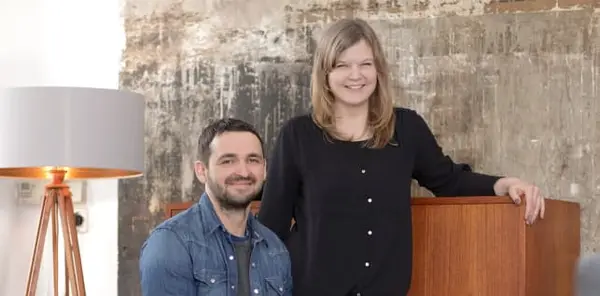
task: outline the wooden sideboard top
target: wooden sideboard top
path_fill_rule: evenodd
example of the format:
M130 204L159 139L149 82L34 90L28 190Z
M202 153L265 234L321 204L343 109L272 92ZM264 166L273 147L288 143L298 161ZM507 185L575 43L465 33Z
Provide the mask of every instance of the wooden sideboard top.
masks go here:
M458 205L475 204L511 204L513 203L512 199L508 197L486 196L475 196L473 197L416 197L412 198L411 203L413 206L432 205L450 205L454 204ZM170 217L188 208L197 201L187 201L189 202L172 203L166 205L165 210L167 217ZM260 201L253 201L251 207L252 207L252 211L256 213L260 207ZM553 200L549 202L571 203L577 205L576 203L564 201Z

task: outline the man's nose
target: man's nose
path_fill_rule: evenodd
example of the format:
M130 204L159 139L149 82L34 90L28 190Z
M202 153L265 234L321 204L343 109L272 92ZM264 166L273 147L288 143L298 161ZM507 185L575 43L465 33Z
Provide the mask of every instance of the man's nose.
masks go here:
M236 171L237 174L243 177L248 177L250 173L249 169L247 164L242 162L242 163L239 164Z

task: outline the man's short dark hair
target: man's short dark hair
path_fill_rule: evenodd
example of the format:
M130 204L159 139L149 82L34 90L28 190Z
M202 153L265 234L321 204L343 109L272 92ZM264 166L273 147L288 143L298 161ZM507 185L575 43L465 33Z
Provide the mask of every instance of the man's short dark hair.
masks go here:
M204 164L208 165L208 161L212 151L210 145L214 138L226 132L248 132L254 134L260 142L262 151L264 156L264 144L262 138L256 130L253 125L242 120L233 118L222 118L214 121L208 124L203 130L198 140L198 157Z

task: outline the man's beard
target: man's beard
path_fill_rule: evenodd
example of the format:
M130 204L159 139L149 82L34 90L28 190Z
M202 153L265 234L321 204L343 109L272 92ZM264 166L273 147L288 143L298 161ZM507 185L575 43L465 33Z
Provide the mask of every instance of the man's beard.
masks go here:
M225 186L221 186L217 183L213 181L211 177L207 177L207 185L211 191L214 195L213 197L216 201L221 209L229 211L239 211L246 210L250 204L258 195L261 191L259 186L255 189L244 196L240 197L234 197L228 194L226 186L230 183L242 180L252 182L255 186L257 182L255 177L249 177L245 178L237 176L226 178L225 182Z

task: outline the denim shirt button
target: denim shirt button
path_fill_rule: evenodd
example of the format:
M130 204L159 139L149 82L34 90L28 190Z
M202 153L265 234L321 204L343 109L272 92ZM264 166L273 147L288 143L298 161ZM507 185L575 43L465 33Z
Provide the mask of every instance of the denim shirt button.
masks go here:
M258 289L254 289L253 291L255 294L259 294L259 290Z
M229 260L233 260L234 258L233 254L232 256L231 254L229 257Z

